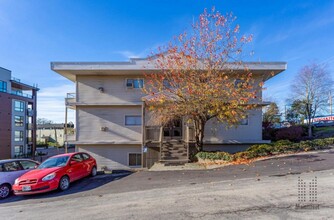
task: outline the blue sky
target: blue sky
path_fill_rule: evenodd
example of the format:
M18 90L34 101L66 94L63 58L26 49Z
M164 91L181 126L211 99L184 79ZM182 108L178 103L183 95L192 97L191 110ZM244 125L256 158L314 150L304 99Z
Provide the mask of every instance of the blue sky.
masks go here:
M249 46L255 53L247 61L284 61L288 63L288 70L268 81L263 95L269 100L278 102L283 110L285 101L289 96L290 85L299 69L304 65L314 61L328 65L328 69L334 76L334 1L280 0L216 0L186 0L134 1L70 0L0 0L0 66L12 71L12 75L29 84L37 83L41 90L38 96L38 117L48 118L56 122L64 122L64 98L67 92L74 92L74 84L50 70L50 62L55 61L126 61L131 57L145 57L155 48L166 43L174 36L187 29L203 10L215 6L217 10L223 13L232 11L236 16L241 32L254 35L254 40Z

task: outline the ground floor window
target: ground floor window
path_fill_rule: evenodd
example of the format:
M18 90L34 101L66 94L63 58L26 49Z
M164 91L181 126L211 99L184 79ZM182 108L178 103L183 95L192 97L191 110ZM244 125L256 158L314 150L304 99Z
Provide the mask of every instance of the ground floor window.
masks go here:
M19 156L23 154L23 146L22 145L18 145L14 147L14 152L15 156Z
M139 153L129 153L129 166L141 166L141 154Z

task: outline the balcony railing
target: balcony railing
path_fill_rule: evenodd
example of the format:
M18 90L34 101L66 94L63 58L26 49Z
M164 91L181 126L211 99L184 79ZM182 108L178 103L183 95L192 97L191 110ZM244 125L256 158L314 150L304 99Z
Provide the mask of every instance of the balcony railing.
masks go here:
M161 140L160 137L161 133L160 128L160 126L146 126L145 129L145 141L148 142L158 142ZM185 134L182 136L180 136L181 139L187 142L191 142L195 141L195 137L194 128L192 127L188 127ZM168 139L168 137L164 137L163 139ZM164 135L164 133L161 134ZM174 139L176 137L175 135Z
M160 141L160 127L158 126L146 126L145 129L145 141Z
M27 116L31 117L34 116L34 111L31 109L27 109Z
M33 140L32 137L27 137L27 144L29 145L33 144Z
M34 127L33 123L27 123L27 129L29 130L33 130L34 128Z
M29 94L23 93L22 91L16 90L18 91L15 90L10 92L12 93L10 94L17 95L23 97L30 98L31 100L33 96Z
M73 105L76 101L76 93L67 93L67 95L65 99L65 104L68 105Z

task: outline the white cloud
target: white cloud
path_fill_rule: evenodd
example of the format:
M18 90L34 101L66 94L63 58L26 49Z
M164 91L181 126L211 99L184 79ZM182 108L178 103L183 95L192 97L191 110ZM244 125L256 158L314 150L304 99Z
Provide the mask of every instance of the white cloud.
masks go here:
M117 51L113 53L119 54L127 58L140 58L145 57L148 55L143 53L144 52L138 53L133 52L131 51L125 50L123 51Z
M37 95L37 117L40 118L46 118L55 122L64 123L65 121L65 98L67 93L76 91L75 90L75 85L73 84L65 84L63 85L44 88L39 91ZM76 122L75 121L75 119L73 111L70 111L68 115L68 121Z

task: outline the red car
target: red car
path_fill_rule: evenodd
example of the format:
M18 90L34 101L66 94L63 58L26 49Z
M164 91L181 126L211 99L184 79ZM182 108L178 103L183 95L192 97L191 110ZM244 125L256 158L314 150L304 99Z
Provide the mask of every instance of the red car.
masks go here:
M15 180L13 187L12 187L15 195L24 195L40 193L46 192L58 189L63 191L69 188L71 182L72 182L90 175L94 177L97 173L97 166L96 161L93 157L86 153L80 152L75 152L77 153L72 153L57 155L49 158L42 163L34 170L28 172L23 175Z

